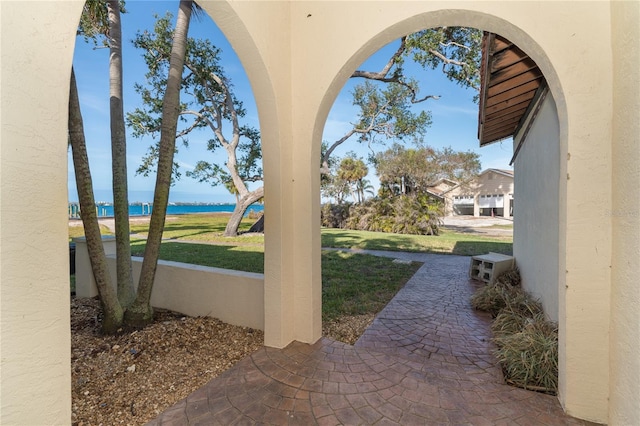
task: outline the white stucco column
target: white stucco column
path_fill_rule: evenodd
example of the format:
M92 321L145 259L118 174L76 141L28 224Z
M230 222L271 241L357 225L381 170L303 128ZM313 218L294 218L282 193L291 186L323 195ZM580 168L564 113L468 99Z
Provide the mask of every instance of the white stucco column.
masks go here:
M260 116L265 186L265 272L264 276L265 346L283 347L295 340L313 344L321 335L321 301L319 245L319 205L311 189L313 177L309 164L312 146L310 137L305 134L309 121L299 114L299 107L293 98L293 70L291 8L290 2L232 2L206 1L201 3L229 39L241 60L252 85Z
M559 267L559 399L568 414L595 422L606 422L611 386L609 367L610 348L609 336L611 284L612 222L604 213L611 208L612 162L612 91L612 66L610 62L611 54L611 42L609 34L596 39L590 29L596 26L610 34L610 5L606 3L587 3L579 2L564 5L563 13L579 14L592 21L591 26L584 20L576 21L575 32L563 35L566 51L573 45L589 46L588 53L572 56L571 60L558 51L549 56L560 76L564 98L559 100L552 86L552 93L558 104L561 146L560 155L560 218L559 235L566 236L558 241L560 258ZM566 189L566 197L562 197L563 185ZM582 72L589 69L588 76ZM588 84L595 81L599 84Z
M509 211L510 213L510 201L509 194L507 193L505 194L503 194L503 217L506 218L510 218Z
M0 254L0 359L0 424L20 425L71 424L70 322L69 302L70 298L67 202L67 117L70 73L75 34L83 2L36 2L2 1L0 5L1 60L0 206L1 249Z
M611 217L613 229L613 247L611 267L611 282L610 371L611 383L609 399L610 403L608 423L612 425L623 424L640 424L640 406L639 402L640 388L640 261L640 152L640 123L638 119L640 112L640 37L640 2L612 2L612 37L613 59L616 65L613 84L613 152L612 207L605 214Z
M479 217L480 215L479 199L479 195L475 193L474 197L473 212L473 216L475 217Z

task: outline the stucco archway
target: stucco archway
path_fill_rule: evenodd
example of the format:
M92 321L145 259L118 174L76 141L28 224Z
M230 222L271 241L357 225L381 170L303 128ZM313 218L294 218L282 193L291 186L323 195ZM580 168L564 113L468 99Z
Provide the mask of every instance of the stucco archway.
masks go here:
M405 35L429 28L444 26L462 26L475 28L504 36L529 55L541 69L552 94L560 133L550 142L556 152L552 157L558 161L551 176L566 176L567 141L567 114L561 82L549 58L539 44L522 29L499 17L475 11L460 9L449 9L423 13L390 25L371 38L351 55L333 79L320 103L314 129L313 156L320 158L321 137L329 111L340 91L353 72L372 54L389 43ZM562 256L565 252L566 224L566 179L557 179L549 185L556 188L557 197L553 200L557 210L554 215L557 221L558 233L549 237L554 243L552 249L557 247L558 261L556 271L551 273L556 283L556 298L560 299L564 296L561 290L565 285L565 260ZM557 304L551 318L559 318L560 340L560 397L564 404L564 394L567 378L566 366L565 335L567 328L567 320L565 312L557 313ZM314 192L319 193L319 188L313 188ZM525 199L528 194L520 193ZM541 228L540 232L550 232ZM548 178L543 175L539 179Z
M255 94L268 153L264 156L268 217L266 242L265 303L269 322L265 339L280 347L295 339L310 342L320 338L319 176L317 169L322 128L332 101L352 70L370 53L403 33L444 24L474 26L503 35L527 51L546 75L557 107L560 130L560 183L566 190L566 200L559 200L563 221L558 239L565 269L559 268L561 310L565 310L563 403L570 414L600 422L632 423L640 417L637 405L639 363L637 358L638 266L638 158L637 141L638 83L637 2L415 2L411 1L341 2L319 1L240 2L203 1L205 8L232 42L245 67ZM68 297L65 236L67 231L66 162L66 106L75 32L83 0L63 2L29 2L3 1L0 10L2 48L2 124L0 162L1 259L2 423L69 423L70 413Z

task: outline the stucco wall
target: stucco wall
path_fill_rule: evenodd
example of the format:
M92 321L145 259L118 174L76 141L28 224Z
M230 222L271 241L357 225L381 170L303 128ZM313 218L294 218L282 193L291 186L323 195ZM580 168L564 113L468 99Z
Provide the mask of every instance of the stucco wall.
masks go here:
M610 8L608 2L397 2L378 2L374 3L309 1L292 3L276 20L291 36L284 44L255 42L268 47L259 51L266 63L286 50L290 53L290 67L268 76L279 89L274 93L275 105L284 105L278 126L282 137L277 141L264 140L269 159L265 165L267 202L276 208L274 228L267 227L265 284L267 312L292 306L288 313L274 315L277 333L271 334L267 325L268 344L282 346L292 338L313 341L317 335L319 312L319 179L316 171L322 131L330 107L349 75L373 52L402 35L431 26L446 25L468 25L499 33L516 43L534 59L545 75L557 104L560 128L560 176L571 175L571 180L561 183L558 245L561 255L558 269L569 273L560 279L561 356L561 401L570 413L594 420L606 419L608 388L608 361L609 265L611 253L611 221L596 221L597 212L609 206L611 184L610 117L611 95L610 32ZM264 14L263 3L234 3L234 8L254 20L254 14ZM288 325L291 313L300 327ZM267 40L272 41L269 34L253 32ZM566 161L569 150L573 161L568 166ZM269 243L278 251L270 255ZM261 118L272 111L260 110ZM281 8L283 3L276 2L273 7ZM268 196L270 186L275 196Z
M611 385L609 424L613 425L640 424L640 231L640 134L640 39L640 3L636 1L612 2L612 27L615 33L612 40L614 67L614 78L613 87L614 101L612 150L614 175L612 185L613 199L611 209L602 213L605 218L610 216L613 223L613 253L611 267L611 327L610 331L611 353Z
M637 147L637 68L633 62L637 56L637 2L606 2L379 1L231 2L201 0L201 4L228 37L242 61L253 88L259 111L264 152L266 228L265 243L265 341L272 346L284 346L293 339L310 342L320 337L320 250L318 158L323 127L331 105L348 77L370 54L402 35L432 26L449 25L472 26L501 34L521 47L540 67L549 83L558 111L559 135L558 264L560 343L560 400L570 414L596 421L608 420L609 368L620 378L626 372L619 366L640 350L636 331L624 325L637 314L637 301L628 294L637 290L637 256L625 257L625 250L637 253L638 232L630 220L602 215L611 205L634 209L638 208ZM3 423L68 424L70 417L69 329L66 233L66 108L69 72L82 1L51 1L31 2L4 0L0 4L2 64L0 134L1 315L2 361L0 393ZM624 397L633 389L628 381L622 391L612 391L619 420L633 410ZM609 328L610 300L612 296L617 311ZM609 361L609 347L612 351L628 347ZM614 70L625 77L613 79Z
M151 305L155 308L163 308L191 316L210 316L230 324L264 330L264 275L259 274L162 260L158 262L151 298ZM76 297L96 297L98 292L91 268L85 238L77 238L76 243ZM103 242L111 277L116 277L115 238L105 238ZM132 257L134 284L136 291L142 264L142 258ZM112 281L114 288L116 283Z
M514 256L521 275L524 289L542 302L547 317L554 321L558 321L559 285L559 260L560 256L557 238L559 234L559 208L558 201L560 196L559 155L559 127L556 108L552 96L548 95L542 103L542 106L520 150L515 162L515 191L526 196L518 197L514 217ZM513 140L516 147L521 140L521 134Z
M67 233L67 106L70 70L78 15L82 5L78 3L49 1L41 2L1 1L0 6L0 127L0 423L10 425L69 424L71 415L69 280Z

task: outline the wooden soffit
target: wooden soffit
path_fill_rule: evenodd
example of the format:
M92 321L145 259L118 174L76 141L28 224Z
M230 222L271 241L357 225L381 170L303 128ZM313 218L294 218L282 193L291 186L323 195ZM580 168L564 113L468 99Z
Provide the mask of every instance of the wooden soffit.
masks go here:
M480 72L481 78L481 86L479 106L479 120L478 135L480 147L512 136L516 133L528 110L537 91L544 83L544 78L541 71L532 59L518 47L506 39L496 34L485 32L483 37L482 52L482 60Z

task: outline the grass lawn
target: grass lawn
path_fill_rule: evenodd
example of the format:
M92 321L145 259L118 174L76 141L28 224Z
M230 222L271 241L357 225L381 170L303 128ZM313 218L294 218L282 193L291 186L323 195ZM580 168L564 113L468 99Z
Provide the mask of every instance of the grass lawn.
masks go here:
M463 255L475 255L493 252L512 255L512 237L492 237L442 230L439 236L406 235L364 231L357 231L323 228L321 232L322 246L326 247L418 252ZM163 237L169 239L231 245L263 245L264 239L262 235L242 235L230 238L222 236L228 215L197 214L168 218ZM148 229L148 224L132 224L131 231L142 236L146 236ZM244 218L240 228L240 232L248 230L255 219Z
M160 253L160 259L199 265L250 272L263 273L264 269L264 250L262 246L256 245L224 245L189 243L165 241L161 244ZM132 241L131 248L133 256L143 256L146 242L142 240Z
M169 216L166 221L163 236L164 239L169 239L224 244L248 244L263 245L264 239L262 235L241 235L237 237L224 237L223 235L229 216L226 214L190 214L192 215ZM132 233L146 237L148 233L148 223L132 223L130 228ZM239 232L246 232L256 220L246 217L242 221L239 228Z
M345 315L355 315L379 312L417 270L421 264L415 262L409 265L393 263L392 259L360 254L355 254L331 251L322 251L322 264L323 322ZM161 259L201 265L260 273L264 272L264 239L262 235L242 235L232 238L222 236L228 215L197 214L168 217L166 223L160 255ZM322 229L322 246L326 247L455 254L464 255L484 254L490 251L508 254L512 253L512 238L493 238L443 230L439 236L418 236L331 229ZM148 224L132 223L132 254L140 256L144 253L145 241L137 237L146 237ZM240 229L245 232L255 220L244 218ZM82 235L82 227L76 227L73 236Z
M462 255L475 255L493 252L511 255L513 246L511 237L505 238L488 237L450 231L441 229L440 235L436 236L406 235L364 231L357 231L322 228L322 247L349 248L354 248L376 250L403 251Z
M393 263L393 259L360 254L355 254L330 251L322 251L322 266L323 321L334 319L342 315L354 315L379 312L417 270L421 264L417 262L406 264ZM244 245L238 246L172 242L162 242L160 253L160 259L200 265L260 273L264 272L264 252L262 247ZM132 245L132 255L140 255L144 253L145 241L134 241Z

